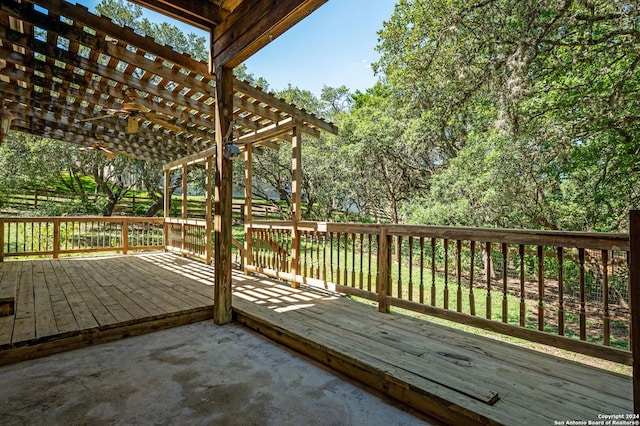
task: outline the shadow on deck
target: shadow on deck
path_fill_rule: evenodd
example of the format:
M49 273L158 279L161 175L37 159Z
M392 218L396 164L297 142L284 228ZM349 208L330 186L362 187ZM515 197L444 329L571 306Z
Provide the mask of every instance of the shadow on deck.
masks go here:
M398 314L381 314L374 308L332 294L293 289L270 280L235 274L233 307L236 320L285 345L437 419L454 424L552 424L556 421L601 420L600 415L633 413L631 378ZM13 280L16 284L16 308L13 316L0 317L0 365L51 354L84 346L212 318L213 270L205 265L166 253L90 258L49 259L0 263L0 281Z

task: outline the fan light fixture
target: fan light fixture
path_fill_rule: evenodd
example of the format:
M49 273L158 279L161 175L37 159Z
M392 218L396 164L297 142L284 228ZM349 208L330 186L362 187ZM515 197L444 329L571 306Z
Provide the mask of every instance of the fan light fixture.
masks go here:
M15 116L11 113L3 102L0 111L0 143L4 141L7 136L8 136L12 121L14 120Z
M228 160L232 160L232 161L238 158L240 154L240 149L237 145L231 144L225 144L223 150L223 154L224 158Z

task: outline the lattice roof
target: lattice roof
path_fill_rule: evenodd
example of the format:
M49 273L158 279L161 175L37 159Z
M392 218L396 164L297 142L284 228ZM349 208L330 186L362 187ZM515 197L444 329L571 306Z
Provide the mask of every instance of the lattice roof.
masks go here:
M0 7L0 97L16 118L11 129L91 147L98 147L152 161L169 162L210 148L214 145L215 123L214 112L215 82L208 65L120 26L108 19L91 14L86 8L61 1L2 0ZM305 133L317 137L322 130L336 133L335 126L243 81L234 80L234 136L244 143L266 145L291 139L294 115L303 118Z

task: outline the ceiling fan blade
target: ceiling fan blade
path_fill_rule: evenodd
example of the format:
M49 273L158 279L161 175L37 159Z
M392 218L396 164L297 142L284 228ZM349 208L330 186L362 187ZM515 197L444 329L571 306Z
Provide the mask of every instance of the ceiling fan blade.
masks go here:
M167 121L172 121L176 119L175 117L166 114L154 112L149 112L144 114L147 118L151 119L155 119Z
M75 121L80 122L87 122L91 121L100 120L107 118L113 117L116 115L114 114L107 114L105 115L99 116L83 119L79 119Z
M130 115L127 120L127 129L126 133L129 134L134 134L138 132L139 128L139 123L137 118Z
M97 149L108 158L112 160L116 158L116 155L110 151L104 148L99 148Z
M146 118L151 122L174 132L178 132L182 131L182 128L173 124L169 123L166 121L152 117L151 117L147 115Z
M117 150L119 151L113 151L116 153L120 155L135 159L139 158L137 157L133 154L123 151Z

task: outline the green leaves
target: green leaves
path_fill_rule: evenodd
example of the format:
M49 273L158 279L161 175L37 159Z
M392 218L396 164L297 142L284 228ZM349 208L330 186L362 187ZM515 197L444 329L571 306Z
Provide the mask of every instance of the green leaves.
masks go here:
M429 193L406 208L415 220L428 220L435 223L575 229L623 229L628 208L639 207L635 189L638 178L639 125L640 51L640 11L635 4L622 0L587 2L568 2L551 0L524 2L515 0L471 2L460 0L403 0L398 3L393 15L380 33L381 60L374 67L389 80L398 118L410 122L411 137L405 139L414 150L426 155L440 152L445 167L436 167Z

